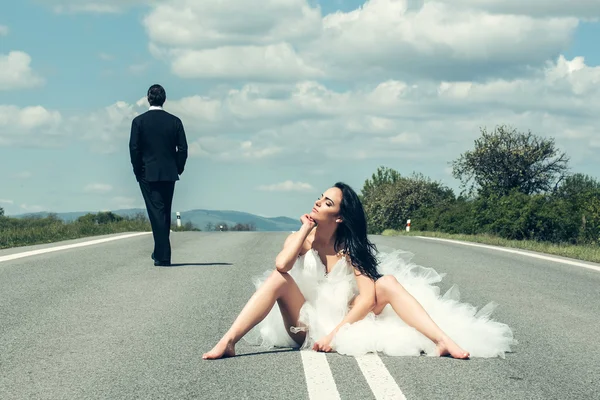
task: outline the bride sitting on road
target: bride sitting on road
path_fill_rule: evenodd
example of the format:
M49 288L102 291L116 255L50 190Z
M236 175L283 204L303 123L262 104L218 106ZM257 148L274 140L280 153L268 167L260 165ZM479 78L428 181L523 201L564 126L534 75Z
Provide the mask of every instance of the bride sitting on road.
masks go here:
M380 352L393 356L412 355L449 356L462 359L472 357L503 357L514 342L512 331L508 325L489 319L494 303L488 304L478 312L472 305L460 302L452 288L442 297L434 284L441 281L441 277L434 269L421 267L410 262L409 253L398 251L377 254L375 246L368 240L366 218L361 202L353 189L344 183L337 183L315 202L311 212L301 217L302 226L300 230L289 235L275 261L276 269L268 271L254 283L257 289L230 328L212 350L203 355L203 359L216 359L235 355L235 344L243 337L250 342L267 347L296 347L356 356L371 352Z

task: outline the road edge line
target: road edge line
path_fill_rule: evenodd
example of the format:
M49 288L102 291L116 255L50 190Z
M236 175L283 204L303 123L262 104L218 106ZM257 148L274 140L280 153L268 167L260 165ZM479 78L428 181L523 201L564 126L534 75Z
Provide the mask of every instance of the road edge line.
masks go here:
M117 236L107 238L97 239L76 243L67 245L63 245L28 251L12 254L4 256L0 256L0 263L3 262L10 261L26 257L43 254L64 250L109 242L144 235L150 234L153 232L140 232L136 233L133 233Z
M500 251L522 255L549 261L582 267L600 272L600 267L582 262L559 258L547 255L532 253L516 249L502 247L461 241L449 239L428 237L424 236L413 236L418 238L425 239L442 241L452 243L469 246L478 247Z

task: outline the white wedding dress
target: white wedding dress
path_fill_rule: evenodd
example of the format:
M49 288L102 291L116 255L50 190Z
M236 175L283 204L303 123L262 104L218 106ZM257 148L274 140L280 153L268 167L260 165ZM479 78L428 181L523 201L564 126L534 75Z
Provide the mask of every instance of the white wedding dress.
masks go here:
M517 344L509 325L489 319L496 305L492 302L478 311L474 306L460 302L458 289L454 286L441 297L439 287L433 285L442 280L442 276L433 269L419 266L411 262L412 254L398 250L390 253L378 253L378 271L384 275L393 275L421 304L431 317L446 334L473 357L505 357L505 352L511 352L511 345ZM349 311L349 304L358 292L352 266L345 256L340 258L330 273L326 275L326 268L314 249L299 257L289 273L298 285L306 300L300 312L300 327L292 327L291 330L306 330L306 340L301 347L287 334L277 302L266 318L243 337L248 343L268 348L279 347L292 347L311 348L314 343L332 331ZM356 356L372 352L380 352L392 356L417 356L423 353L430 356L435 355L435 344L416 330L407 325L388 304L380 315L371 312L362 320L352 324L347 324L340 329L331 343L333 350L341 354ZM257 289L274 270L268 270L260 277L253 279Z

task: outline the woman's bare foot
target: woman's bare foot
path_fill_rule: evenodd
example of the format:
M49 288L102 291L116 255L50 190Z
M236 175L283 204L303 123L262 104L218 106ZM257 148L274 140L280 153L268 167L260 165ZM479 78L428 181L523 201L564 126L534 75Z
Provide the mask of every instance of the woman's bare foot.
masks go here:
M470 354L457 345L456 343L449 338L445 337L438 341L437 346L437 350L438 356L442 356L449 355L453 357L459 359L465 359L470 357Z
M213 349L203 355L202 359L217 359L227 357L231 357L235 356L235 345L232 341L223 339L215 345Z

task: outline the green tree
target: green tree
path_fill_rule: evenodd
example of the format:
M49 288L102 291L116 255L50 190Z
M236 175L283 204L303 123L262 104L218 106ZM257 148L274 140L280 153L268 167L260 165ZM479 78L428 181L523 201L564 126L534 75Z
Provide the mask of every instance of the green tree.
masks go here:
M418 231L437 231L454 234L476 234L480 231L474 210L474 201L463 197L459 197L454 201L444 201L439 203L434 206L420 209L411 224L414 229Z
M99 225L111 223L116 223L122 221L124 218L120 216L109 211L110 212L101 212L94 214L89 213L85 215L78 218L77 221L83 223L97 224Z
M565 178L554 194L554 201L565 216L565 225L571 226L571 231L577 231L571 235L577 238L579 242L588 243L597 243L600 239L600 182L590 176L582 174L575 174Z
M233 231L256 231L256 227L254 223L252 222L248 223L238 223L230 229Z
M376 191L383 186L393 183L401 179L401 174L397 171L387 167L380 166L370 179L366 180L361 191L361 196L363 200L370 197Z
M554 227L556 220L548 217L550 215L547 196L543 194L529 195L520 192L515 189L506 195L492 193L487 196L482 196L474 201L475 218L479 227L482 232L513 240L536 239L542 238L549 239L548 235L555 231Z
M404 229L407 219L412 219L429 209L454 200L454 194L451 189L444 186L440 182L435 182L421 174L415 173L408 177L403 177L396 171L388 170L377 176L378 180L367 190L363 200L363 204L367 215L369 233L380 233L386 229L394 229L399 230Z
M4 210L1 206L0 209L0 216L4 216Z
M569 160L565 153L560 153L556 147L553 139L542 138L531 133L522 133L513 128L503 125L498 127L492 132L488 132L485 128L481 129L481 137L475 140L475 150L465 152L457 159L451 162L453 169L453 176L461 181L461 186L466 194L471 195L476 192L481 195L487 195L493 193L500 195L507 195L514 190L524 194L531 194L547 192L555 188L565 176L568 169L567 165Z
M190 221L187 221L180 226L182 227L177 227L177 226L176 222L172 222L171 227L172 231L201 231L201 229L197 227Z
M600 190L600 182L593 178L587 175L579 173L567 176L556 190L556 196L567 199L577 199L591 195L599 190Z

